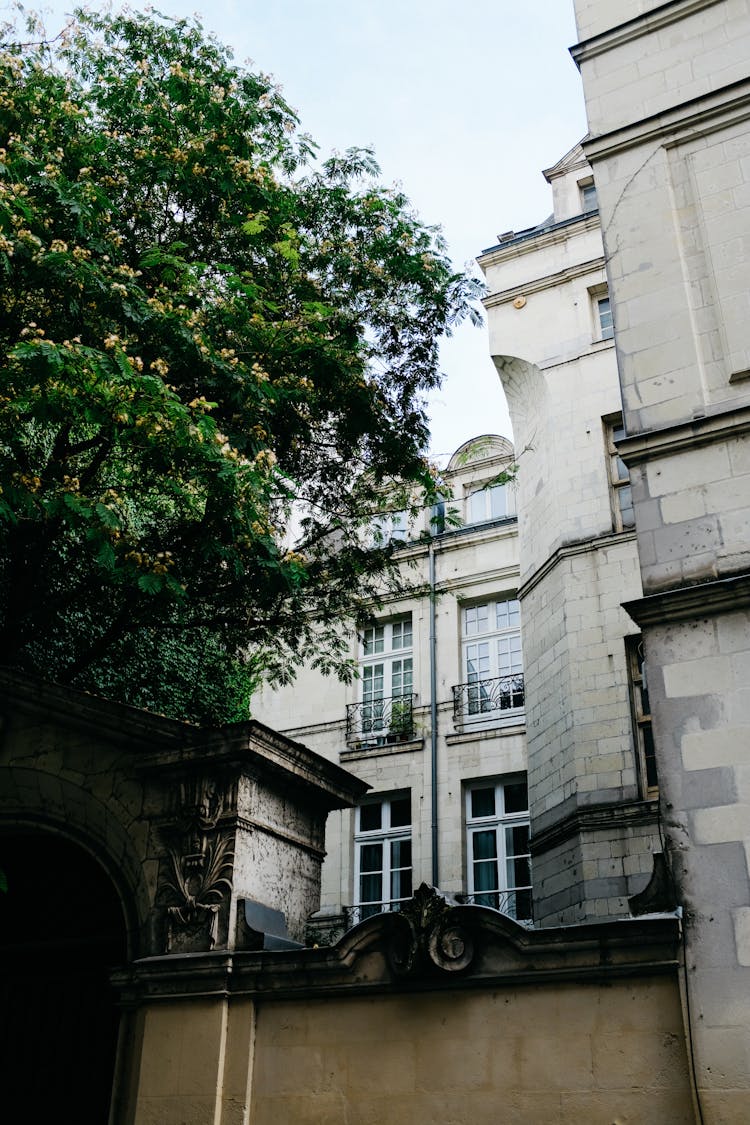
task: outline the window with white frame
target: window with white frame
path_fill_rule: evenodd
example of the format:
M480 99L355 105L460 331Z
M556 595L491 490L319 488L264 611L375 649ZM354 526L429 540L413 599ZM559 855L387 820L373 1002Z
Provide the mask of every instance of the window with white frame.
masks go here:
M518 722L524 707L524 686L520 623L520 603L513 597L491 600L462 609L462 642L465 682L454 689L456 718L465 721L495 722L508 720Z
M614 335L613 320L610 298L608 294L596 297L596 310L598 334L598 338L602 340L612 339Z
M355 923L385 910L398 910L401 903L412 897L411 793L407 791L387 797L369 800L355 809L355 888L353 918Z
M530 922L532 918L531 871L529 840L530 832L526 775L515 775L502 781L488 780L471 784L466 790L467 878L469 900L475 904L494 908L521 922Z
M625 463L618 453L616 443L625 437L626 433L621 416L617 415L603 420L606 441L610 492L614 530L619 531L631 529L635 526L635 522L629 471Z
M390 737L393 741L410 737L413 731L412 716L413 684L413 639L411 614L393 620L372 625L364 630L360 664L361 686L361 701L359 705L360 732L364 740L387 741Z
M515 491L510 483L491 483L482 487L473 489L468 492L466 498L466 524L471 525L498 519L503 519L515 515Z

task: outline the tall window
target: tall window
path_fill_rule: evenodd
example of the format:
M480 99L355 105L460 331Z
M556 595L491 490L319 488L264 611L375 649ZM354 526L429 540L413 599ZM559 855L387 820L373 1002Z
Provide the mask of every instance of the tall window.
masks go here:
M511 485L498 483L474 490L467 495L466 502L466 523L471 525L498 519L503 519L515 514L515 495Z
M520 921L530 921L532 917L531 870L530 865L528 795L525 776L518 775L503 782L481 782L469 787L466 794L468 885L470 899L474 904L492 907Z
M612 339L614 335L613 320L611 305L609 295L597 298L596 306L598 321L598 333L601 340Z
M372 626L364 630L361 666L361 681L362 699L360 713L362 734L385 738L391 733L394 737L411 734L412 721L413 662L412 649L413 640L411 615L389 622Z
M619 531L633 528L635 524L629 470L617 451L616 443L627 435L620 415L604 421L608 463L610 493L612 508L614 530Z
M463 608L463 658L466 682L456 689L456 716L469 720L481 720L516 719L524 704L524 688L520 625L520 605L516 598L494 600Z
M411 798L410 791L363 803L355 812L355 903L353 919L355 923L384 910L399 909L400 903L412 897Z
M652 798L658 795L658 779L649 700L646 681L643 642L639 635L625 638L631 700L631 709L641 791L644 797Z

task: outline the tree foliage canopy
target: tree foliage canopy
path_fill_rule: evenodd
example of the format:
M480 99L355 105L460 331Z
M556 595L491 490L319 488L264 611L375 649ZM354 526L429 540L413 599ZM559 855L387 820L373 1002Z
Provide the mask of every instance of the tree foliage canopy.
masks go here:
M5 662L181 717L214 721L243 717L249 687L261 669L280 676L311 655L328 668L345 667L339 620L360 610L389 565L389 551L367 549L361 527L383 504L383 490L393 479L430 490L423 394L439 381L437 349L440 336L471 311L478 284L453 271L438 232L420 221L401 192L380 185L371 152L355 149L322 161L270 79L235 66L229 51L192 23L136 14L81 14L52 44L31 30L4 44L0 66L0 648Z

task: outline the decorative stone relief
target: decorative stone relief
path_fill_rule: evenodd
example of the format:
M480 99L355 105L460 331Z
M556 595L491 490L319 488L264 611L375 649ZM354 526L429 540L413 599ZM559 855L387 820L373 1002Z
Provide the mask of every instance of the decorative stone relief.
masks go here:
M423 883L416 891L412 899L404 905L400 911L391 916L393 929L388 946L388 959L392 970L399 976L412 976L437 968L450 972L460 971L469 967L474 955L474 941L467 927L463 924L457 911L439 892Z
M198 952L214 949L219 942L222 907L227 904L233 888L234 853L234 833L221 830L218 826L221 818L233 810L232 790L216 778L195 776L181 779L178 792L178 810L174 823L162 830L167 842L167 855L160 884L160 899L166 906L167 925L166 952Z

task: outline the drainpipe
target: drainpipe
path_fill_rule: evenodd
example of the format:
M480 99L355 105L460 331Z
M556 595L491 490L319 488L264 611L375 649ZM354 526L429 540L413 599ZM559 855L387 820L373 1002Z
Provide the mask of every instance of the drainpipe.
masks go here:
M436 612L435 589L435 559L434 542L429 543L429 607L430 619L429 642L430 666L430 703L431 725L431 829L432 851L432 886L439 887L438 837L437 746L437 679L436 656Z

